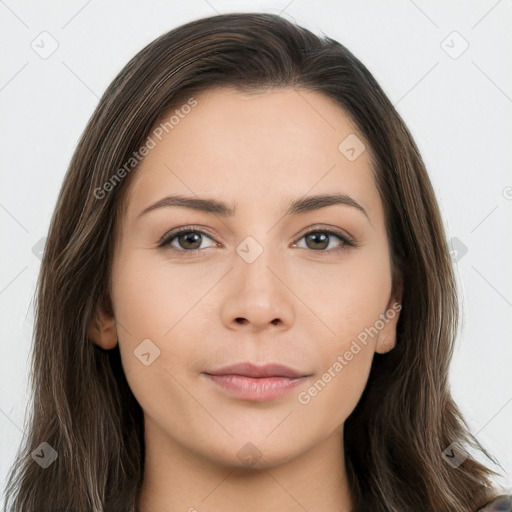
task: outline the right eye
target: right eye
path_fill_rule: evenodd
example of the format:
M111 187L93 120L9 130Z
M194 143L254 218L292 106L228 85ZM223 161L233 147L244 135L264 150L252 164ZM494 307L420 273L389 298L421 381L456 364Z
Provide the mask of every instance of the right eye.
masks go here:
M214 240L204 232L189 226L175 229L165 235L159 245L161 247L169 248L177 252L185 253L186 252L191 253L198 252L208 247L200 247L204 237L210 240ZM212 245L215 246L216 242Z

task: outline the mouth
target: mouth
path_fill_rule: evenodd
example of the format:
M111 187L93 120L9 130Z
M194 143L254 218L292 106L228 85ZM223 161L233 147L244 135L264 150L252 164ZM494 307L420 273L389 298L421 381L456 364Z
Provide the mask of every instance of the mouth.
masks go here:
M262 366L257 366L251 363L242 363L235 365L227 366L219 369L203 373L216 387L233 398L249 401L260 402L270 401L283 396L311 377L311 374L306 374L289 367L278 364L269 364Z

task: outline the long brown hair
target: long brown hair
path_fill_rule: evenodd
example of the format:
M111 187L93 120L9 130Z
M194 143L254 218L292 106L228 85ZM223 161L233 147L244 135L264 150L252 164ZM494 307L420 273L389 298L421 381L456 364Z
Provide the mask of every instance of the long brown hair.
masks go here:
M316 35L275 15L259 13L234 13L195 20L158 37L128 62L104 93L81 138L68 168L52 220L38 280L31 378L33 392L27 433L8 480L6 506L11 510L135 511L144 468L143 412L127 384L118 348L104 352L88 339L87 328L99 303L111 308L109 283L115 231L127 199L128 186L138 167L132 160L162 116L208 88L230 86L244 92L259 92L278 87L317 91L332 99L350 115L369 146L375 180L383 202L392 254L394 287L401 285L403 293L396 348L385 354L375 354L368 382L360 401L344 426L344 444L349 483L356 511L444 511L473 512L495 494L491 479L496 473L470 455L455 469L442 454L453 442L493 459L473 436L450 394L448 375L458 324L458 303L452 265L439 210L422 158L402 119L366 67L337 41ZM31 455L45 442L57 452L58 458L44 470Z

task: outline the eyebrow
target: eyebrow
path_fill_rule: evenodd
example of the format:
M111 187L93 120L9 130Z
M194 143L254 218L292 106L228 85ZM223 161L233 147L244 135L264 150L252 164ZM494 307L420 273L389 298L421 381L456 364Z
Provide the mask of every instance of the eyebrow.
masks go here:
M172 195L164 198L146 208L139 214L137 218L149 212L160 208L169 207L182 207L198 211L217 214L223 217L234 217L236 209L233 203L229 204L212 198L205 198L177 195ZM283 215L286 216L308 212L335 205L344 205L356 208L361 212L370 220L366 210L356 201L348 195L341 193L323 194L294 199L284 204Z

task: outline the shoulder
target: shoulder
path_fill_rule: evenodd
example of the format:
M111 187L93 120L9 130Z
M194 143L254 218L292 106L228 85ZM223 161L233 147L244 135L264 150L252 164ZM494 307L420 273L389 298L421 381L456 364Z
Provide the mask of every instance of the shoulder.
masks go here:
M497 496L488 502L482 507L475 512L512 512L512 495L508 494L503 494L498 496Z

